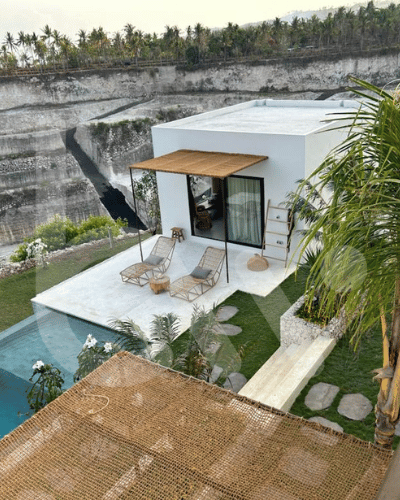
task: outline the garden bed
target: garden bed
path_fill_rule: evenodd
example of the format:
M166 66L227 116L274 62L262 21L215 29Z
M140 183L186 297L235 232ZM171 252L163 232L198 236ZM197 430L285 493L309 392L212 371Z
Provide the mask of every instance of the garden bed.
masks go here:
M325 327L305 320L297 316L296 314L303 305L305 300L303 295L281 316L280 323L280 335L281 345L286 346L286 347L292 344L301 344L305 342L310 342L321 336L324 337L338 339L342 336L345 330L346 326L345 318L343 314L333 318Z

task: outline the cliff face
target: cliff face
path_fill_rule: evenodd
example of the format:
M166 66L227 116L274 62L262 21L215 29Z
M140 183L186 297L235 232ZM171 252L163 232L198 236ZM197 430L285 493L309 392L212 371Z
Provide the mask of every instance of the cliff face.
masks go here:
M66 152L45 155L40 153L36 156L0 160L0 242L5 243L19 242L25 237L30 236L36 226L47 221L56 214L69 217L75 221L87 218L89 214L99 215L106 213L99 201L97 194L89 181L84 177L78 164L72 156Z
M66 75L42 75L38 77L26 77L18 79L3 79L0 89L0 109L8 109L24 105L63 105L71 103L119 99L132 99L163 94L203 92L245 92L264 93L280 91L296 92L317 91L342 88L348 84L348 75L356 75L360 78L383 85L395 78L399 77L399 52L387 54L376 53L366 56L350 55L329 60L320 60L309 57L259 61L252 64L223 64L190 71L172 66L162 66L158 68L135 69L131 67L124 69L95 72L83 72Z
M381 85L399 77L399 53L362 57L349 57L333 60L292 59L260 62L252 64L221 65L190 71L174 67L139 69L132 68L95 72L81 72L72 74L0 79L0 244L18 241L31 233L35 225L46 221L56 213L68 216L75 220L105 211L91 182L84 176L78 163L65 149L63 139L65 130L77 127L75 137L82 149L95 163L99 172L126 196L127 202L131 203L130 182L127 166L152 157L151 125L261 97L308 99L316 99L324 92L345 87L348 83L347 76L351 74Z

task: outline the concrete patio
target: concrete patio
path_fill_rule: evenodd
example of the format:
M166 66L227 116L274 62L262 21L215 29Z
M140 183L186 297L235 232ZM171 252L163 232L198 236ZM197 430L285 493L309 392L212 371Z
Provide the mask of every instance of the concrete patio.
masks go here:
M226 268L224 264L220 280L216 286L192 303L171 296L166 292L155 295L147 284L143 287L122 282L119 272L134 263L140 261L139 245L127 250L37 295L32 301L36 310L43 306L107 327L111 319L124 319L131 318L145 333L149 332L153 315L174 312L179 316L181 332L189 326L194 304L210 309L215 304L220 303L237 290L240 290L260 296L265 296L281 283L294 269L294 264L286 270L281 262L271 260L269 269L262 272L252 272L247 269L247 261L255 253L255 249L234 245L228 245L229 284L226 279ZM207 240L201 239L177 243L171 265L167 272L171 282L182 275L189 274L197 264L207 245ZM158 236L154 236L143 242L143 256L148 256ZM223 248L223 242L210 240L209 245Z

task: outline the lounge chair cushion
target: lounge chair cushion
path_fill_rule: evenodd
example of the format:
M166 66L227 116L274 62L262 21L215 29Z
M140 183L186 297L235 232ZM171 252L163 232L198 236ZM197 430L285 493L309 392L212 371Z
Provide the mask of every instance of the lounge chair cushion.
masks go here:
M190 274L193 278L198 279L206 279L211 272L213 270L206 268L204 268L197 266L195 268Z
M147 264L156 266L161 263L161 262L163 259L164 258L159 256L153 255L149 255L143 262Z

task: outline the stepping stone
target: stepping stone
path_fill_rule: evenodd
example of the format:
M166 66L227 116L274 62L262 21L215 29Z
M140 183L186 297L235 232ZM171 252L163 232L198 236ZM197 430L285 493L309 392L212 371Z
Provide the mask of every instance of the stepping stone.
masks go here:
M323 417L317 416L307 419L311 422L315 422L330 428L336 431L340 432L344 432L343 428L338 424L327 419Z
M342 397L339 406L337 410L340 414L352 420L362 420L372 411L373 407L369 400L364 396L360 392L355 394L348 394Z
M219 308L216 314L216 318L218 322L226 321L230 319L238 312L238 308L234 306L224 306L220 308Z
M210 377L210 382L213 383L217 380L223 371L223 368L217 365L214 365Z
M214 332L221 335L233 336L238 334L242 332L241 328L235 325L227 324L220 324L214 328Z
M339 387L331 384L321 382L314 385L309 391L305 399L306 406L312 410L320 410L328 408L332 403L334 399L339 391Z
M314 429L307 426L302 426L299 431L310 440L311 440L318 444L326 446L334 446L339 442L339 437L328 432L321 430Z
M223 386L225 388L234 392L239 392L242 387L246 384L247 380L245 376L240 373L236 372L232 372L227 378Z

